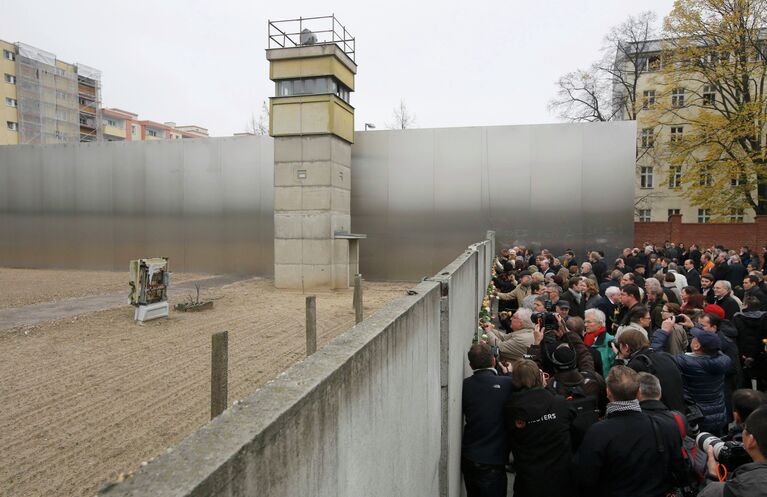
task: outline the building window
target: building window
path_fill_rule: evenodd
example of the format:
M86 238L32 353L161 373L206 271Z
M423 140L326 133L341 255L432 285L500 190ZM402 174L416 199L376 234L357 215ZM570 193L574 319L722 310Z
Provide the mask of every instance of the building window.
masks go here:
M18 105L18 104L17 100L12 98L6 97L5 100L6 105L10 107L16 108Z
M640 168L640 188L653 188L653 166L644 166Z
M16 78L14 75L8 74L7 73L4 75L4 79L6 83L13 84L15 85L16 83Z
M742 185L746 184L747 180L747 178L743 175L738 175L738 176L731 178L731 186L734 187L742 186Z
M708 209L698 209L698 223L706 223L710 222L711 217L710 214L710 210Z
M158 132L155 130L151 129L147 129L147 135L149 136L156 137L158 136Z
M654 106L656 102L656 94L655 90L645 90L643 93L643 109L648 109Z
M676 88L672 90L671 97L671 103L673 107L684 107L685 89L683 88Z
M117 123L115 120L108 118L106 120L106 124L109 126L113 127L117 127Z
M703 106L714 106L716 102L716 93L712 85L705 85L703 88L702 94Z
M681 210L677 208L678 209L668 209L668 218L669 218L673 215L679 215L681 214Z
M670 189L676 189L681 187L681 166L670 166L669 173L669 180L668 184Z
M18 131L18 126L17 122L7 121L7 128L12 131Z
M638 214L639 222L650 222L651 220L651 209L639 209Z
M334 94L348 103L350 96L350 90L342 84L332 77L317 77L313 78L307 78L276 81L276 93L277 97L300 95Z
M643 128L641 132L641 146L644 148L652 148L654 145L654 132L653 128Z
M743 223L744 221L744 209L731 209L730 213L729 220L732 223Z
M670 128L670 142L673 143L678 143L682 141L683 133L683 126L676 126Z
M710 169L710 167L703 167L701 171L701 175L699 183L700 186L711 186L712 184L712 177Z
M3 50L3 52L4 58L10 61L15 61L16 57L15 53L7 50Z

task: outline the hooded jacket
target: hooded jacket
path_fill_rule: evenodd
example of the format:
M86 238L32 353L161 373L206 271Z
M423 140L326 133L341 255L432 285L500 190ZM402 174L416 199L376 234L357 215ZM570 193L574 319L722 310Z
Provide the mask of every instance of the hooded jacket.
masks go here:
M725 495L736 497L749 497L763 495L766 487L767 489L767 463L748 463L741 466L736 470L732 479L724 483L717 482L708 484L704 488L698 495L698 497L721 497ZM726 488L728 493L724 494Z
M534 388L513 393L511 399L506 406L507 431L509 435L509 444L514 455L516 474L514 485L514 495L523 495L527 497L566 496L573 495L572 475L570 466L572 457L570 438L570 430L574 414L569 408L564 398L542 388Z

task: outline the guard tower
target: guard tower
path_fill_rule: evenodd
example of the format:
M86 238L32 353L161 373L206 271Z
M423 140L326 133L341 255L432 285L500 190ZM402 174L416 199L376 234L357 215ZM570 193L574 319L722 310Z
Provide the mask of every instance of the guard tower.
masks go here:
M351 177L351 145L354 139L354 109L350 103L357 66L355 62L355 40L334 16L269 21L269 43L266 56L270 63L270 79L275 82L276 92L270 100L270 135L274 137L274 174L275 284L277 288L348 288L358 270L359 239L365 236L351 234L350 201Z

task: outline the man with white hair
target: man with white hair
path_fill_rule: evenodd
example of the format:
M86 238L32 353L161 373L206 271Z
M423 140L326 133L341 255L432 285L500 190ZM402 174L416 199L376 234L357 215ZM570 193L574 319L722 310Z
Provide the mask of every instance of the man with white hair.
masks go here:
M674 273L675 279L674 283L679 291L681 292L682 288L688 286L688 281L683 271L681 271L676 263L670 263L668 267L668 272Z
M740 306L733 296L730 282L726 280L719 280L714 283L713 292L715 296L714 303L724 309L725 313L725 319L731 320L736 313L740 312Z
M521 308L512 315L511 322L511 333L504 333L491 327L487 329L489 337L485 340L492 346L496 346L499 348L500 356L502 362L520 360L526 354L528 349L534 342L534 325L531 319L532 311L526 308Z
M620 288L616 286L610 286L605 291L605 296L598 299L588 307L591 308L600 310L605 316L605 324L608 331L612 332L613 317L614 319L616 311L620 304Z

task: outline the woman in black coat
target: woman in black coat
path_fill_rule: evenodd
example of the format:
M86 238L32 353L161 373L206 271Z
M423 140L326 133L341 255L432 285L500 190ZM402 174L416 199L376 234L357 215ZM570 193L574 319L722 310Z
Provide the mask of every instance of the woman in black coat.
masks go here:
M521 360L513 364L512 381L514 391L506 408L507 430L516 472L514 484L514 496L526 497L571 496L573 492L573 481L571 471L572 453L571 449L570 432L574 412L570 410L564 397L559 396L544 388L543 374L532 360Z

